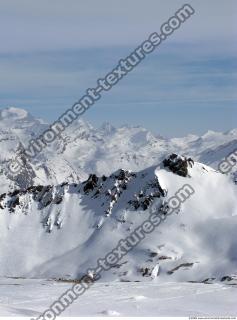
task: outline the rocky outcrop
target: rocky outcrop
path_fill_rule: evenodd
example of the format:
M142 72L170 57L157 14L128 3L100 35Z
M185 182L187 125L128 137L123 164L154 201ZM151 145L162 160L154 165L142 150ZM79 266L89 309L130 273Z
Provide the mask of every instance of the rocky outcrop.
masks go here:
M187 177L188 175L188 168L193 166L194 162L192 158L187 158L173 153L170 156L163 160L163 164L165 168L166 167L171 171L176 174L183 177Z
M121 169L107 177L105 176L99 177L95 174L90 174L87 180L81 183L73 183L65 182L58 185L32 185L25 188L20 188L4 194L0 195L0 210L8 209L11 212L15 212L18 208L27 215L29 204L33 201L38 203L37 208L41 210L49 206L54 205L59 206L64 200L65 193L73 193L77 194L82 202L89 208L94 206L99 207L103 216L108 218L115 211L117 206L124 208L124 212L134 210L146 211L152 206L154 201L160 198L164 198L167 194L167 190L162 187L157 176L155 175L153 170L136 173L126 170ZM175 154L171 154L168 158L164 160L164 166L168 168L176 174L183 176L188 176L188 167L193 165L193 159L181 157ZM165 215L168 209L166 202L162 200L157 209L160 213ZM126 222L125 213L120 221ZM131 192L131 188L136 191ZM98 226L102 225L99 221Z
M98 178L95 174L90 174L89 178L88 179L85 183L84 190L85 193L87 194L95 189L96 186L97 188Z

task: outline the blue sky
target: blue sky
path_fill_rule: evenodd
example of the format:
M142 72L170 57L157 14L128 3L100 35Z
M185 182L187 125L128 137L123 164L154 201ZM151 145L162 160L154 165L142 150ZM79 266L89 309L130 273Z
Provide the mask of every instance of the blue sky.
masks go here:
M137 2L133 0L114 2L102 0L99 6L97 1L58 0L35 2L27 0L0 0L0 40L3 45L0 49L0 108L14 105L28 110L34 115L53 121L83 95L87 88L95 86L96 80L102 77L114 67L119 59L125 57L153 31L159 30L160 25L170 17L184 3L178 0L160 1L149 0ZM237 96L236 91L236 24L237 19L236 2L232 1L196 0L190 2L197 12L154 52L142 62L139 66L108 93L104 93L102 99L85 114L84 119L90 121L96 126L108 121L115 125L130 124L143 126L165 136L180 136L190 133L202 134L209 129L223 131L236 127L237 110L236 105Z

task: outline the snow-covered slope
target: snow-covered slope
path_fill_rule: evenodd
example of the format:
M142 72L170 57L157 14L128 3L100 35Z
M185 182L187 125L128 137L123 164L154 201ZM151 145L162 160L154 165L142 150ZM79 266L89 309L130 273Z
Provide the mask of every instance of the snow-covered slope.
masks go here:
M49 126L43 120L35 118L25 110L12 107L6 109L0 110L0 145L1 149L0 158L0 173L1 181L0 192L6 192L17 187L26 187L34 184L44 184L51 183L56 184L65 181L78 182L87 176L78 165L75 169L72 163L68 162L61 154L60 147L61 139L58 140L44 150L35 158L29 158L22 174L16 176L12 176L8 169L8 165L11 159L18 153L22 153L24 149L28 147L29 141L36 138L46 130Z
M48 124L34 117L24 110L11 107L0 111L0 227L0 248L1 252L0 275L9 276L77 278L82 276L87 268L95 266L97 258L102 257L117 244L119 240L127 236L149 216L154 208L163 209L170 196L185 184L190 184L196 192L188 200L155 231L144 239L141 244L127 255L124 260L104 275L104 279L136 280L159 270L159 279L201 281L210 278L221 279L236 273L236 242L234 236L236 225L236 187L230 177L222 175L215 170L221 160L236 148L237 129L222 133L210 131L200 137L192 135L182 138L167 139L156 135L143 128L126 126L115 128L107 123L96 129L81 119L73 123L57 140L42 151L36 158L28 160L22 173L17 176L11 176L7 165L16 152L21 153L31 139L35 138L47 128ZM188 167L173 172L162 164L164 158L173 152L190 156L196 161L194 165L179 157Z
M224 281L226 276L233 277L236 273L237 252L236 241L237 213L236 196L237 190L230 178L201 163L188 161L181 157L182 171L163 163L135 173L119 169L108 177L92 175L83 183L72 184L66 183L55 186L35 186L5 194L0 196L0 247L1 253L0 276L77 279L83 276L88 268L95 268L97 259L102 258L114 248L121 239L125 239L153 213L160 214L166 219L160 225L121 260L102 276L103 281L110 280L128 281L149 279L158 275L159 281ZM185 185L190 185L195 192L170 215L166 215L165 204Z
M193 283L161 283L153 281L154 282L128 283L122 282L116 283L94 283L87 292L72 303L63 313L62 317L114 317L116 316L125 317L202 317L209 318L236 317L237 308L236 305L236 287L218 283L210 285ZM1 298L0 311L1 316L22 317L32 317L39 318L44 310L48 309L50 305L54 304L63 293L71 289L72 283L54 281L30 279L0 279L0 292Z

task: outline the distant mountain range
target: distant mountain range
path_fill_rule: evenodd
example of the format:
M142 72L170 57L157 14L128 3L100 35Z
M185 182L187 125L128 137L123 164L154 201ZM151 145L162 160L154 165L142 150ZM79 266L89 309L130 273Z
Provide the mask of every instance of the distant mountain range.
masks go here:
M35 184L59 184L66 181L76 183L86 179L91 172L100 175L109 174L121 168L129 170L138 171L159 163L165 156L174 152L179 154L191 156L194 160L202 162L216 168L221 159L237 148L237 129L223 133L219 132L209 131L201 137L194 135L189 135L185 137L168 139L152 133L141 127L124 126L117 129L107 122L97 129L87 122L80 119L76 121L62 133L60 138L46 148L34 159L30 159L24 173L18 177L11 177L7 165L16 151L21 149L22 145L27 147L30 140L38 137L44 130L48 128L48 124L42 120L35 118L25 110L11 107L0 111L0 143L1 151L0 155L1 191L8 191L9 187L14 189L16 186L25 187Z
M60 138L45 149L34 159L29 159L23 171L17 176L12 176L7 169L14 152L47 129L48 125L22 109L10 108L0 111L0 253L0 277L55 278L65 281L81 278L89 268L95 267L98 258L102 258L117 246L119 241L126 238L154 213L163 216L165 221L149 234L120 260L101 276L103 281L143 281L158 277L160 281L190 281L207 283L218 281L237 284L237 247L236 243L237 211L236 197L237 189L232 177L218 172L216 168L220 160L237 148L237 129L222 133L210 131L200 137L192 135L182 138L167 139L153 134L144 128L127 126L116 128L107 123L97 130L82 120L76 122L64 132ZM195 192L168 216L169 199L185 185L190 185Z

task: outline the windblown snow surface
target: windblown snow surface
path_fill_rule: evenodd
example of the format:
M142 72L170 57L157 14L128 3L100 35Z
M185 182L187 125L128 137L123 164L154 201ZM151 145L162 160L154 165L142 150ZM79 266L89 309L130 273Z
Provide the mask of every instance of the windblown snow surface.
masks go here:
M103 317L130 316L144 317L151 316L155 317L160 316L164 317L171 316L175 317L204 316L208 317L227 316L236 316L236 287L219 284L200 284L169 282L162 283L152 281L136 283L132 282L127 283L121 282L96 283L82 296L66 309L62 316L80 317L91 316ZM48 309L51 304L56 300L65 292L71 288L70 284L61 283L45 280L4 279L0 281L1 293L0 312L1 316L39 317L43 311Z
M200 138L194 136L168 141L153 136L144 129L123 127L118 130L107 125L96 131L89 124L77 127L77 133L57 142L29 163L24 175L15 180L7 174L6 167L15 146L36 129L40 131L47 125L18 109L11 108L1 112L2 148L1 161L0 230L0 315L38 316L65 290L70 287L70 281L81 278L88 269L96 266L97 261L115 248L120 240L126 238L156 210L158 215L172 196L185 185L190 185L195 192L185 201L155 229L108 271L102 273L102 278L67 310L64 315L103 315L107 316L144 315L166 316L171 315L236 315L237 255L236 233L237 223L236 185L231 176L224 175L207 165L197 161L189 163L186 158L177 156L185 170L179 173L164 165L163 159L168 156L171 149L189 150L192 157L194 153L207 162L216 164L235 144L236 131L218 135L211 132ZM90 160L83 158L87 156L86 150L93 153ZM97 170L88 178L88 168ZM10 127L13 117L15 126ZM124 170L119 170L126 163ZM129 148L133 155L127 153ZM79 147L83 156L79 155Z

